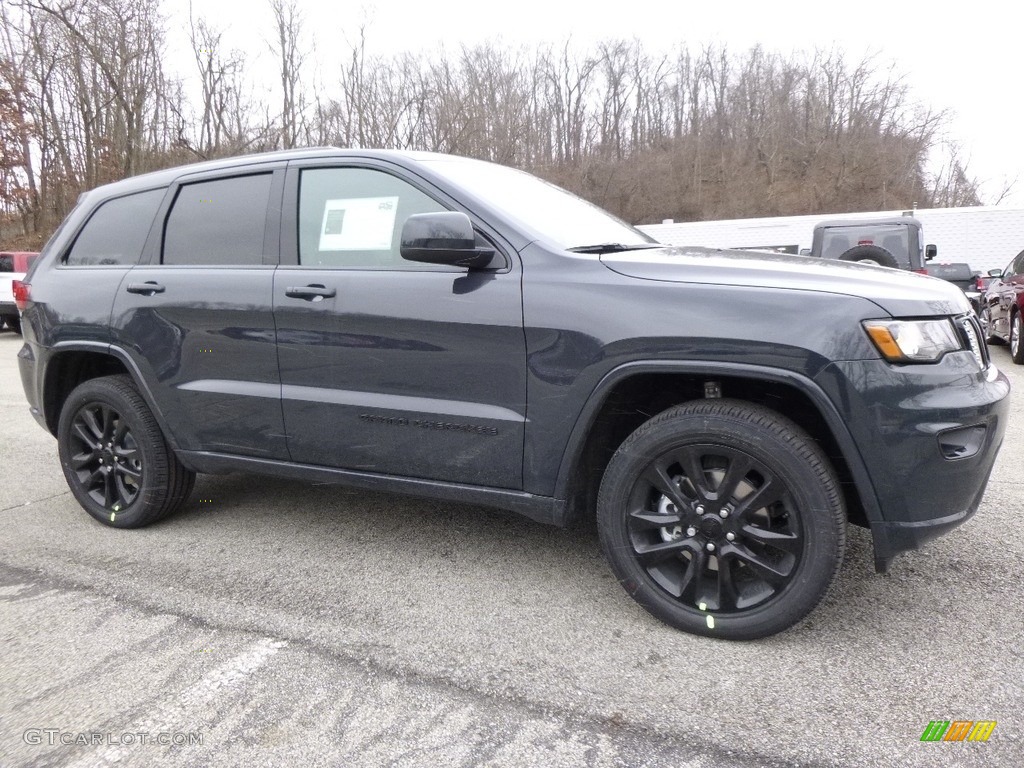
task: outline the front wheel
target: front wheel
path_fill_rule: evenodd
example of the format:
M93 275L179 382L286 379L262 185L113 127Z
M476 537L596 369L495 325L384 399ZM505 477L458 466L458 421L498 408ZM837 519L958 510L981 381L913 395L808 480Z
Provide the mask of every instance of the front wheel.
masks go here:
M68 397L61 412L58 428L58 449L62 467L71 492L86 511L101 523L118 528L136 528L155 522L179 508L192 490L196 475L182 466L166 441L152 413L128 376L118 375L89 380L76 387Z
M1009 342L1011 357L1014 363L1019 365L1024 364L1024 345L1021 338L1022 330L1021 311L1014 311L1010 323L1010 327Z
M605 555L625 590L649 612L672 626L696 634L740 641L764 637L789 628L809 614L825 595L841 565L845 533L845 511L833 469L813 440L792 421L766 408L739 401L717 399L692 402L667 410L637 428L615 452L604 475L598 499L599 532Z

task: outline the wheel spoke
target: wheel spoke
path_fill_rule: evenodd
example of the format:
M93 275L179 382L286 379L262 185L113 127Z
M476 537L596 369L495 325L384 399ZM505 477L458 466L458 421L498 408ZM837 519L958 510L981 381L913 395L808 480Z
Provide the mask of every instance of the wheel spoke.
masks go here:
M104 474L103 484L104 482L104 507L109 508L113 506L116 491L115 484L115 475L111 471Z
M703 549L697 548L694 553L682 578L680 596L682 600L695 604L699 603L700 587L703 581L703 576L707 563L707 556Z
M113 435L114 425L117 415L112 409L107 406L102 406L101 410L102 416L102 426L103 430L101 439L105 442L111 442Z
M644 510L638 510L629 513L630 527L637 531L658 529L666 527L680 524L682 519L681 514L661 514Z
M727 500L733 497L739 484L748 474L754 466L753 460L743 455L737 455L730 458L729 465L725 475L716 490L718 500Z
M642 566L649 568L677 556L686 549L695 550L692 540L686 538L667 542L660 542L655 544L634 546L637 557Z
M115 447L122 445L124 438L128 433L129 428L126 421L122 418L118 418L118 422L117 427L112 436L112 441Z
M131 491L125 484L122 477L116 476L115 487L118 499L119 505L122 508L127 507L134 499L138 492L139 491Z
M764 508L781 499L785 492L785 487L781 482L770 476L765 476L763 484L752 493L740 501L735 510L736 514L742 515L750 511Z
M780 550L794 555L798 553L802 545L800 537L795 534L775 531L751 525L744 525L741 532L745 537L753 540L765 546Z
M117 457L127 461L132 461L137 459L139 455L138 449L134 448L118 448L115 446L114 452Z
M92 450L75 455L70 458L70 462L73 470L77 471L82 469L92 462L96 460L96 450Z
M735 562L735 558L722 556L718 560L718 609L728 608L729 609L734 608L738 605L739 595L733 577L732 569Z
M142 479L142 472L129 465L122 463L115 464L115 471L123 477L129 477L134 479L137 481Z
M92 444L99 444L103 438L103 429L98 420L95 411L91 409L83 409L80 413L79 419L76 420L75 426L79 433L86 442ZM86 436L84 429L88 429L93 434Z
M743 547L737 546L732 548L732 553L740 560L752 569L756 574L773 587L778 588L786 583L792 570L792 565L783 570L765 558L758 555Z
M710 489L706 473L702 462L703 454L698 448L685 447L677 450L675 456L685 475L689 479L695 490L702 500L711 500L715 499L715 493Z
M643 476L644 480L650 484L654 489L666 497L680 510L688 508L689 504L681 492L676 481L669 476L666 466L662 461L649 466Z

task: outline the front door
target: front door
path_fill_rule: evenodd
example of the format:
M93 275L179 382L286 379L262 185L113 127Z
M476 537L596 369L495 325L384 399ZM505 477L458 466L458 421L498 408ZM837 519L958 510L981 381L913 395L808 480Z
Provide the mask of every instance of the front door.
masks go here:
M518 257L506 248L504 268L486 272L408 262L399 256L398 241L403 221L413 213L447 210L426 188L387 168L346 166L290 168L283 224L282 263L275 276L274 300L285 424L292 461L357 471L515 489L521 488L526 394L525 350Z

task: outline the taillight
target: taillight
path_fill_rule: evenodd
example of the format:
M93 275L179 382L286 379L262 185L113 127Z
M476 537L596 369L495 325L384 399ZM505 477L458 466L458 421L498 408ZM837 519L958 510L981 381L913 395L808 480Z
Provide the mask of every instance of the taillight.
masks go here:
M24 311L30 298L30 284L16 280L12 284L13 292L15 303L19 311Z

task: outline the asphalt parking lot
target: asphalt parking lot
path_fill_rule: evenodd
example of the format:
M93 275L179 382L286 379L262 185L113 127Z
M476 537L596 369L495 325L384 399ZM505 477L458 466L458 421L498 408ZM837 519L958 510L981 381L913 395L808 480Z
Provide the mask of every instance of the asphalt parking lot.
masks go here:
M662 625L631 601L605 567L594 531L561 531L479 508L247 476L201 477L184 512L148 529L118 532L95 523L72 501L57 462L55 440L35 424L27 409L15 363L20 339L5 330L0 341L0 765L270 766L275 765L521 766L1020 766L1024 752L1024 605L1021 583L1024 537L1017 537L1024 503L1024 373L999 346L992 355L1014 384L1015 411L985 500L976 518L922 550L900 557L888 575L874 575L868 533L851 527L845 565L829 598L802 625L768 640L739 644L689 636ZM930 720L995 720L997 725L986 743L919 741Z

